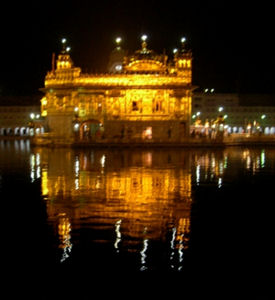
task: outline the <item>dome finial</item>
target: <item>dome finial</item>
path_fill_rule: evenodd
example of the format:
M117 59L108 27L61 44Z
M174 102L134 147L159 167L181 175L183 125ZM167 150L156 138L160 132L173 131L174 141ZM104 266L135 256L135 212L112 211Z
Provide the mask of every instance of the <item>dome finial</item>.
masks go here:
M67 39L66 38L62 38L61 40L62 46L62 52L63 54L68 53L71 49L71 47L69 46L67 46Z
M148 37L146 34L144 34L141 36L142 44L142 52L147 52L147 45L146 41Z
M122 39L121 37L116 37L115 41L116 45L116 50L121 50L120 43L121 45Z
M66 45L67 41L66 38L62 38L61 40L62 46L62 53L65 53L66 51Z
M186 51L185 46L186 41L186 37L182 37L181 40L181 52L185 52Z

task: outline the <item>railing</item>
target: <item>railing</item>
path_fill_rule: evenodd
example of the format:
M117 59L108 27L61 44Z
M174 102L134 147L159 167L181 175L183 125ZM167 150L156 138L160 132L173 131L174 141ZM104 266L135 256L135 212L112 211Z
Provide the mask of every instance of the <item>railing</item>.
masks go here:
M64 77L65 78L52 78L48 77L45 81L45 86L47 87L60 85L81 86L99 86L114 87L129 86L131 87L136 86L140 87L141 86L147 87L156 86L160 87L163 86L181 86L179 87L185 86L191 83L191 78L188 76L176 76L144 74L138 74L128 75L124 74L120 75L109 75L105 74L95 75L88 75L84 74L79 77L73 79Z

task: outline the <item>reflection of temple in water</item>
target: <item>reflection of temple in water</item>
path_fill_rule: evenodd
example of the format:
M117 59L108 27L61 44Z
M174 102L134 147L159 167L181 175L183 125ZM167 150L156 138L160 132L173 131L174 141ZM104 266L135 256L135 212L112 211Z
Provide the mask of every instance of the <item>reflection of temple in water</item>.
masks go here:
M191 177L188 158L183 153L175 155L172 150L162 152L158 151L116 151L74 151L70 149L53 149L43 148L36 151L39 156L41 171L42 192L47 202L47 209L49 220L59 223L58 228L60 239L60 246L68 251L71 246L69 239L70 232L80 227L84 224L98 229L105 228L111 228L116 237L114 241L114 248L118 249L122 245L131 244L133 248L142 242L144 247L149 240L160 240L164 241L167 237L167 230L170 231L171 241L171 246L179 251L179 255L188 244L188 236L190 229L191 190Z
M183 266L178 264L183 260L184 250L188 247L190 232L191 189L195 189L200 185L211 184L212 187L221 188L238 177L241 163L241 170L252 174L274 162L275 151L269 148L263 149L256 149L231 148L212 151L202 149L196 150L146 150L142 149L130 150L97 150L47 149L49 148L37 149L30 157L31 166L30 171L31 179L41 178L42 193L46 199L49 222L56 227L56 234L59 238L59 246L63 251L61 261L66 260L73 252L74 246L77 242L75 236L84 227L96 232L95 242L104 245L107 241L115 253L134 252L140 254L140 269L145 269L148 261L148 253L152 253L152 246L156 242L169 244L170 262L176 257L178 268ZM109 233L106 239L106 229Z

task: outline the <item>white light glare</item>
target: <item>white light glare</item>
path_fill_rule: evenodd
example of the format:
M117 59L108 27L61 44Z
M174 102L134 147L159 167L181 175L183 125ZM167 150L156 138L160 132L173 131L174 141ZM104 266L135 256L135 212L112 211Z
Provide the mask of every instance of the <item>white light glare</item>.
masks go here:
M117 45L118 44L122 41L121 37L117 37L115 41L116 41Z
M147 39L147 34L146 36L145 34L141 36L141 40L144 41L148 40Z
M122 69L122 65L116 65L115 68L116 71L121 71Z
M181 38L181 43L182 43L186 42L186 38L184 37Z

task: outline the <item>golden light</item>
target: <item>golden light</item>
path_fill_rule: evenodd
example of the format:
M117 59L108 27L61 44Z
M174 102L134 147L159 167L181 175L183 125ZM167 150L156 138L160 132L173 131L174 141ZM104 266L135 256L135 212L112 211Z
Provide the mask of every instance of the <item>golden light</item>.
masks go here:
M41 101L42 106L43 105L47 105L47 100L44 96Z

